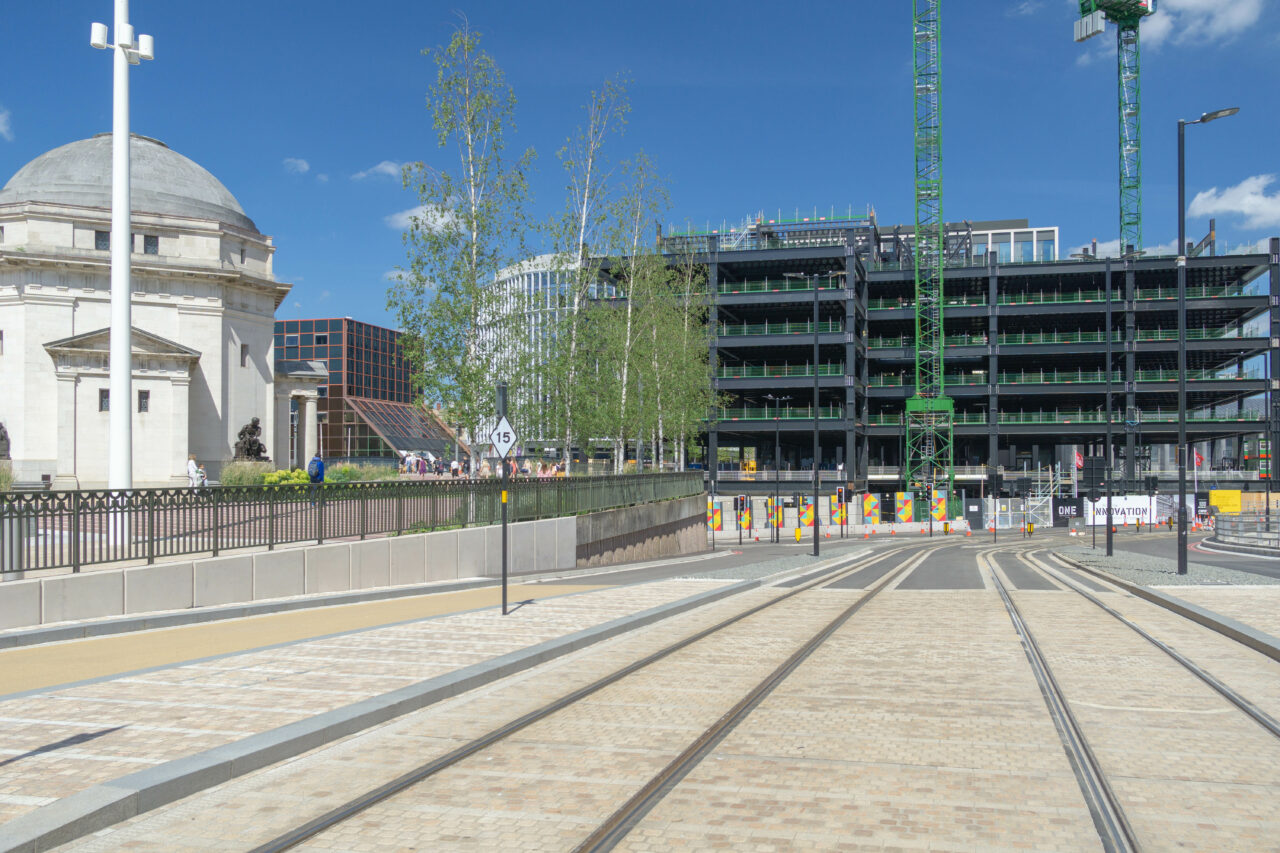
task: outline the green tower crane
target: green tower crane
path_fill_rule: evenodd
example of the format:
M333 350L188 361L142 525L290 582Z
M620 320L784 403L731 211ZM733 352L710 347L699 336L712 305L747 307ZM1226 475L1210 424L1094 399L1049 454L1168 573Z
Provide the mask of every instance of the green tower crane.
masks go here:
M944 223L942 213L942 169L940 103L940 0L913 0L914 135L915 161L915 241L914 252L915 292L915 394L906 401L906 489L936 489L949 496L953 490L953 400L945 395L943 359L944 328L943 319Z
M1139 26L1141 19L1156 12L1156 0L1079 0L1081 17L1075 24L1075 40L1080 42L1105 32L1105 21L1111 21L1117 28L1119 120L1120 253L1142 250L1142 196L1140 118L1140 69Z

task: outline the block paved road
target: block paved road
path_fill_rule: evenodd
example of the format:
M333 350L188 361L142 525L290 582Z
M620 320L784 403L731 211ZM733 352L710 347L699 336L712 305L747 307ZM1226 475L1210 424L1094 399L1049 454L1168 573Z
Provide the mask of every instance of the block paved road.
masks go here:
M849 578L816 587L766 585L664 620L183 799L66 845L68 850L247 850L626 664L745 608L794 591L795 596L661 660L304 842L302 850L570 850L812 632L851 603L867 601L640 818L619 849L1077 850L1102 848L1088 804L995 583L1001 581L1024 613L1146 849L1280 849L1280 743L1137 634L1071 589L1076 576L1048 557L1053 538L992 545L971 539L887 541L861 546ZM63 729L33 732L24 752L0 771L0 802L51 796L84 766L122 756L162 757L182 750L157 746L208 734L215 718L232 738L239 724L265 725L262 713L322 708L387 685L611 615L730 582L725 568L750 573L752 562L711 567L714 577L681 579L697 562L665 567L665 577L623 587L575 589L522 609L505 621L486 610L378 628L137 676L28 696L44 705L21 709L29 720L61 712ZM1280 718L1280 664L1104 583L1092 582L1097 597L1176 647L1270 715ZM1200 603L1252 601L1258 612L1280 610L1280 588L1199 588ZM168 722L143 717L141 698L166 690Z

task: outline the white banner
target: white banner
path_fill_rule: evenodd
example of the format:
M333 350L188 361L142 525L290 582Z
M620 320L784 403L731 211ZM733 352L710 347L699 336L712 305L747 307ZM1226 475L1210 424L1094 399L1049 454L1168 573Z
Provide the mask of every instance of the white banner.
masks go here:
M1126 522L1131 523L1152 523L1151 515L1153 507L1157 510L1156 522L1164 521L1158 516L1159 503L1150 496L1112 496L1111 501L1112 524L1122 525ZM1090 524L1105 525L1107 521L1107 500L1103 498L1095 504L1086 498L1084 502L1086 523ZM1184 497L1189 518L1194 517L1195 495L1188 495ZM1166 506L1176 506L1175 500L1168 499Z

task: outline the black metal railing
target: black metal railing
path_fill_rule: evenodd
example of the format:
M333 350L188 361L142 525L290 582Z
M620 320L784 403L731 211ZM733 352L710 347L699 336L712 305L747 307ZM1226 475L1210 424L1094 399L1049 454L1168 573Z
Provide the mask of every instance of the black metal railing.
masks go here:
M154 561L185 555L254 547L274 548L277 544L342 539L495 524L501 521L501 481L444 479L424 481L372 482L254 486L0 493L0 572L63 568L124 561ZM536 479L520 477L509 482L509 521L525 521L570 515L703 494L702 472Z

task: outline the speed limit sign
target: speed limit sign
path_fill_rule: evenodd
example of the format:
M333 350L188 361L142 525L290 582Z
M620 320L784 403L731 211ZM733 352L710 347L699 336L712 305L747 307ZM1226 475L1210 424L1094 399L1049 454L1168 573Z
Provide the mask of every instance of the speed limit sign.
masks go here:
M514 429L507 418L503 416L490 434L491 443L500 458L505 458L518 440Z

